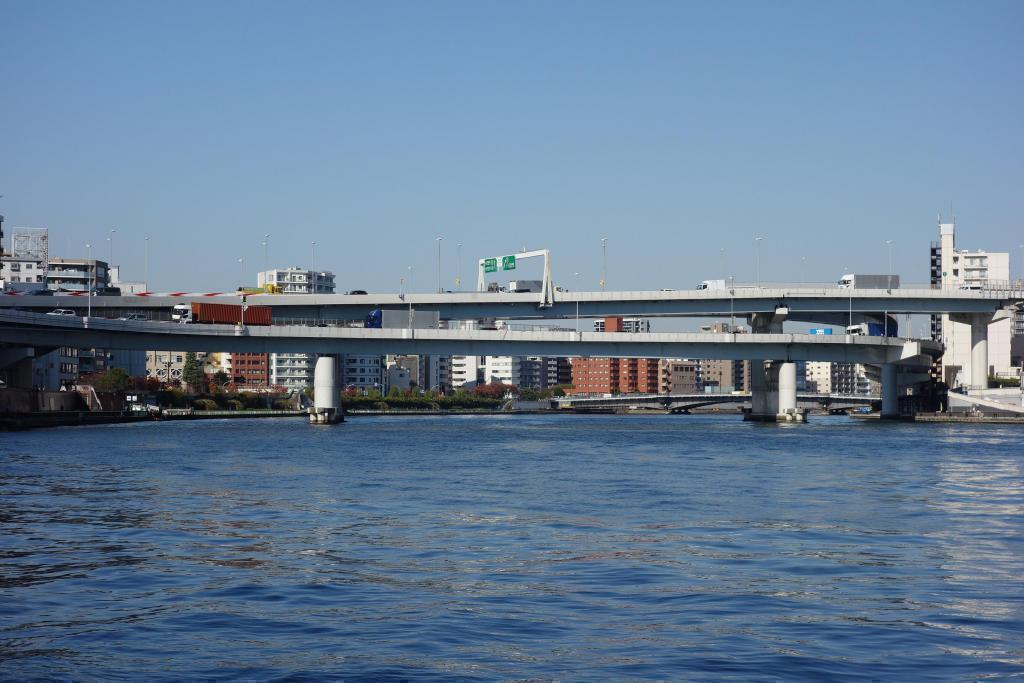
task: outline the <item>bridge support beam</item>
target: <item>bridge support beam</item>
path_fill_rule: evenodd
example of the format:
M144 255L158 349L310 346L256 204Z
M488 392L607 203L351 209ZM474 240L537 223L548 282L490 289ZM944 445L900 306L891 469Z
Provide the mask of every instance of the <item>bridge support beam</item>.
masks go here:
M988 325L991 320L991 316L983 315L973 315L970 320L971 332L971 368L970 391L988 389L988 371L989 367L988 350Z
M806 411L797 407L796 364L791 362L773 361L767 364L760 360L752 360L751 365L751 409L744 413L744 420L768 422L804 422L806 418Z
M340 401L340 392L338 378L338 357L333 355L322 355L317 358L314 374L314 405L309 410L310 424L333 424L343 421L343 414Z
M880 417L884 419L891 419L899 417L898 396L898 381L897 366L892 363L886 363L881 366L882 375L881 380L881 410Z

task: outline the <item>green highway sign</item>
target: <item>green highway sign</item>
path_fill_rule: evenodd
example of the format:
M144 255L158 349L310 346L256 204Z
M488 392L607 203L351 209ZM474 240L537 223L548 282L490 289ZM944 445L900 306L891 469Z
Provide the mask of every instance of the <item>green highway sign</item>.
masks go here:
M489 273L497 271L497 258L489 258L484 260L484 272Z
M514 255L502 256L502 270L514 270L516 267L516 258Z

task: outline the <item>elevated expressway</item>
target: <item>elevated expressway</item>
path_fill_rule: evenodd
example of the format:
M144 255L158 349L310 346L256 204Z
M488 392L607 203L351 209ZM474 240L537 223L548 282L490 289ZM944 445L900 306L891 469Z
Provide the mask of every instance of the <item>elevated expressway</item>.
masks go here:
M167 322L132 321L91 317L49 315L25 310L0 310L0 344L12 348L54 348L64 346L121 349L171 349L179 351L225 349L241 352L295 352L319 354L314 392L325 397L335 391L335 354L514 355L625 357L676 357L773 361L752 365L752 415L758 419L797 419L795 361L834 361L877 365L883 368L883 411L894 416L896 412L899 367L916 376L925 372L942 348L935 342L852 335L828 336L784 333L780 331L746 334L645 333L639 334L553 331L467 330L396 328L380 329L294 325L259 326L182 324ZM765 325L770 328L780 326L780 312L774 312Z
M565 320L615 315L653 317L729 317L746 318L753 314L771 314L781 307L788 310L788 320L811 323L844 325L884 314L994 314L1024 301L1024 290L895 289L887 290L788 287L778 288L739 286L732 289L693 291L554 292L551 303L541 303L535 293L462 292L437 294L371 294L363 295L321 294L302 295L247 294L248 304L272 305L276 319L333 320L363 320L373 309L437 311L442 320L500 319L509 320ZM149 313L167 312L174 305L196 301L239 302L239 293L212 294L168 293L130 296L91 296L94 316L115 317L126 311ZM0 308L17 308L45 311L58 307L85 311L89 298L82 296L22 296L0 296Z

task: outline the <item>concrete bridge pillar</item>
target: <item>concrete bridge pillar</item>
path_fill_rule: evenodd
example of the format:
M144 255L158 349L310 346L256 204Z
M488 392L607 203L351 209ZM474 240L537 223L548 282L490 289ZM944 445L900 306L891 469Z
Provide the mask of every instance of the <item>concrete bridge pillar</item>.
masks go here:
M750 416L767 414L768 410L767 379L764 361L756 359L750 362L750 379L751 405ZM748 419L756 419L752 417Z
M988 325L991 320L991 316L983 315L975 315L970 318L971 334L971 368L970 387L971 391L987 389L988 385L988 371L989 367L988 352Z
M309 409L310 423L315 424L333 424L343 421L343 415L340 400L340 390L338 380L338 357L333 355L322 355L317 358L314 375L314 406Z
M751 362L751 409L744 414L744 419L753 421L776 422L805 422L806 411L797 408L796 364L791 362L772 361L766 365L765 361L755 360Z
M780 417L784 415L796 415L797 411L797 371L795 362L784 362L782 363L773 363L773 366L778 366L778 414Z
M886 363L881 366L882 375L881 380L881 418L895 418L899 416L898 401L898 383L897 366L892 363Z

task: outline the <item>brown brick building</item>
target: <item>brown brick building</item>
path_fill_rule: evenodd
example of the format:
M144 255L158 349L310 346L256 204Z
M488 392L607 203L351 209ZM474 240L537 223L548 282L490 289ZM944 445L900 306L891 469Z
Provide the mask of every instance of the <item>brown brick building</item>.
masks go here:
M606 394L657 393L659 389L660 372L658 359L616 358L573 358L572 363L572 394ZM619 317L605 317L603 323L605 333L623 332L623 319Z
M231 353L231 379L238 384L244 384L248 386L266 386L270 384L270 371L269 354L263 353Z

